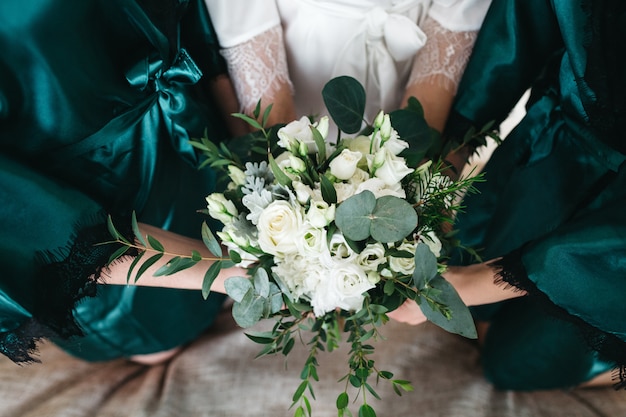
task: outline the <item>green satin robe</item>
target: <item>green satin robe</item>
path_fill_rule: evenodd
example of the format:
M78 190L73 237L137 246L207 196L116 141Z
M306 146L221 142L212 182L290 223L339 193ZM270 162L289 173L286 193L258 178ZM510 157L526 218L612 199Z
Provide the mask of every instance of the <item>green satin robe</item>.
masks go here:
M626 67L624 43L610 45L592 33L592 16L612 1L532 0L494 0L478 39L471 59L460 85L449 127L449 132L463 132L468 123L479 127L491 120L502 121L526 89L534 85L534 92L526 116L496 150L485 168L485 182L478 184L479 193L465 198L466 210L458 216L459 237L463 244L480 250L484 260L504 256L502 277L504 281L529 292L529 296L473 310L478 318L492 321L482 354L486 376L502 389L542 389L574 386L616 365L626 364L626 309L623 300L626 293L626 176L623 131L624 87L621 81L602 90L591 78L598 74L622 73ZM605 110L605 122L599 129L590 111L603 105ZM616 60L608 63L597 56L617 56ZM623 20L624 6L612 3L619 9ZM456 259L454 263L465 263L469 260Z
M204 197L215 189L215 174L208 169L197 171L198 157L189 143L191 137L200 137L206 128L210 137L219 140L227 136L224 122L217 115L216 104L207 92L210 79L225 71L207 12L202 0L177 1L101 0L70 1L52 0L5 0L0 3L0 350L17 361L31 361L37 339L48 336L69 353L88 360L103 360L164 350L188 342L211 325L224 298L215 294L205 301L200 292L157 288L95 285L86 278L100 270L116 247L92 245L110 239L105 226L105 214L114 214L120 228L128 231L131 212L136 211L140 221L197 238L204 218L195 212L205 206Z

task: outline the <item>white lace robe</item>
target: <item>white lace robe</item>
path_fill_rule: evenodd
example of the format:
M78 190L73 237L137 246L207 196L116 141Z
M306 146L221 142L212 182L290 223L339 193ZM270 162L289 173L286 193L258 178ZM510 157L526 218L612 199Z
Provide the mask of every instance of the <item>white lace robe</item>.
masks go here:
M216 0L205 0L207 4L243 110L250 111L260 98L270 102L278 86L288 84L293 88L297 116L325 114L321 92L323 85L332 78L341 75L352 75L365 86L367 95L366 118L371 121L380 109L391 110L399 107L401 98L408 85L422 81L437 83L454 92L489 4L490 0Z

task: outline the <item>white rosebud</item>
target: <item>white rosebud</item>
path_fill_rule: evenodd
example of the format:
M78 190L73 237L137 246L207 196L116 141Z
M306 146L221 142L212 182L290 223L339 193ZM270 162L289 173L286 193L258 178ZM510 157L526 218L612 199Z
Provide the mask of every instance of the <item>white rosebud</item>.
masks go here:
M392 185L398 183L407 175L413 172L413 170L407 167L405 159L394 155L383 147L375 155L373 159L371 169L374 173L374 176L383 180L388 185Z
M329 131L329 120L328 116L324 116L320 118L319 122L318 122L314 125L320 134L323 139L326 139L327 136Z
M355 194L358 194L366 190L372 192L376 198L389 195L404 199L406 198L406 193L399 182L391 185L387 185L382 179L378 178L371 178L358 185L355 191Z
M245 184L246 180L246 176L244 172L239 168L235 166L229 164L228 169L228 174L232 181L237 185L241 185Z
M218 220L224 224L228 224L232 222L232 219L238 215L238 211L235 206L233 202L225 198L224 194L220 193L213 193L206 197L208 211L210 216Z
M295 193L297 199L299 203L303 205L307 203L312 197L314 193L311 188L300 181L292 181L292 187Z
M376 272L376 275L378 275L377 271L379 266L387 262L385 255L385 248L381 243L377 242L372 244L368 244L357 256L357 264L361 266L366 272Z
M392 128L389 114L385 114L383 118L383 121L380 127L380 131L383 142L388 141L391 136L392 132Z
M290 168L294 170L298 174L306 171L306 166L303 160L293 155L289 155L289 164Z
M348 149L344 149L341 153L330 162L329 166L331 174L340 180L348 180L354 175L359 161L360 161L362 156L361 152L354 152Z
M374 121L373 125L375 128L379 128L382 126L384 119L385 114L384 111L381 110L377 115Z

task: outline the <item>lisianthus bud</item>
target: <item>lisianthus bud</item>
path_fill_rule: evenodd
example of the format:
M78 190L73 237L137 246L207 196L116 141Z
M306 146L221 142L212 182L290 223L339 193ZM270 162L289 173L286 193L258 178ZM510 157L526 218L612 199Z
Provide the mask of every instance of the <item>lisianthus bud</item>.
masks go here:
M382 124L380 128L380 131L383 142L389 140L390 136L391 138L392 128L389 114L385 114L383 118L383 120Z
M374 127L380 129L383 123L385 113L381 110L377 115L373 123Z
M244 172L236 166L230 165L228 167L228 174L232 181L237 185L241 185L245 184L246 180L246 176Z
M327 136L329 131L329 120L328 116L324 116L320 118L319 122L316 123L316 128L322 137L322 138L326 139Z
M238 212L235 206L231 201L226 199L224 195L220 193L211 193L206 199L208 205L209 215L214 218L218 220L224 224L229 224L232 220L232 218L237 216Z
M289 155L289 164L291 168L292 169L297 173L301 173L306 171L306 166L303 160L293 155Z

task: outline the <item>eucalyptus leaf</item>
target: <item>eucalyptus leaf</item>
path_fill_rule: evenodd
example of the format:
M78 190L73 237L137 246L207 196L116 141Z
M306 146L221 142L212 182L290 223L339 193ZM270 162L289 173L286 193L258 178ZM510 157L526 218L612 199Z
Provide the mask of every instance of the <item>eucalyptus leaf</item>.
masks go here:
M415 251L415 268L412 276L415 287L419 289L425 287L427 282L437 276L438 272L437 258L432 252L426 244L418 244Z
M202 239L204 244L214 256L218 257L222 257L222 249L219 243L210 229L206 222L203 222L201 230Z
M343 409L347 407L349 402L349 398L347 393L346 392L342 392L338 397L336 401L336 405L337 409Z
M451 312L451 318L447 319L441 312L433 310L428 302L424 302L420 303L420 307L423 313L429 321L449 332L473 339L477 338L476 328L471 314L468 308L464 303L452 285L447 282L442 276L438 275L427 283L436 289L441 290L435 301L447 306Z
M363 404L359 409L358 416L361 417L376 417L376 414L374 410L371 406L367 404Z
M352 196L344 201L337 207L336 212L335 222L343 234L347 237L352 240L358 241L366 239L370 236L370 227L372 219L372 214L376 206L376 199L373 193L369 191L365 191Z
M258 295L264 298L268 298L270 293L270 283L267 271L263 268L259 268L254 275L253 279L255 291Z
M337 126L342 131L349 134L357 133L361 128L363 121L363 115L365 110L366 94L362 85L354 78L347 76L340 76L329 81L322 90L322 94L326 108Z
M246 294L250 291L254 291L253 285L248 278L240 277L232 277L227 279L224 283L226 292L230 298L231 298L236 302L241 302Z
M417 227L418 219L416 212L410 203L400 198L393 196L384 196L377 199L371 226L371 235L377 242L393 242L401 240L408 235Z
M232 313L233 317L238 325L243 328L247 328L256 324L262 318L264 306L264 300L254 294L254 290L251 288L244 296L240 302L236 302L233 304Z

